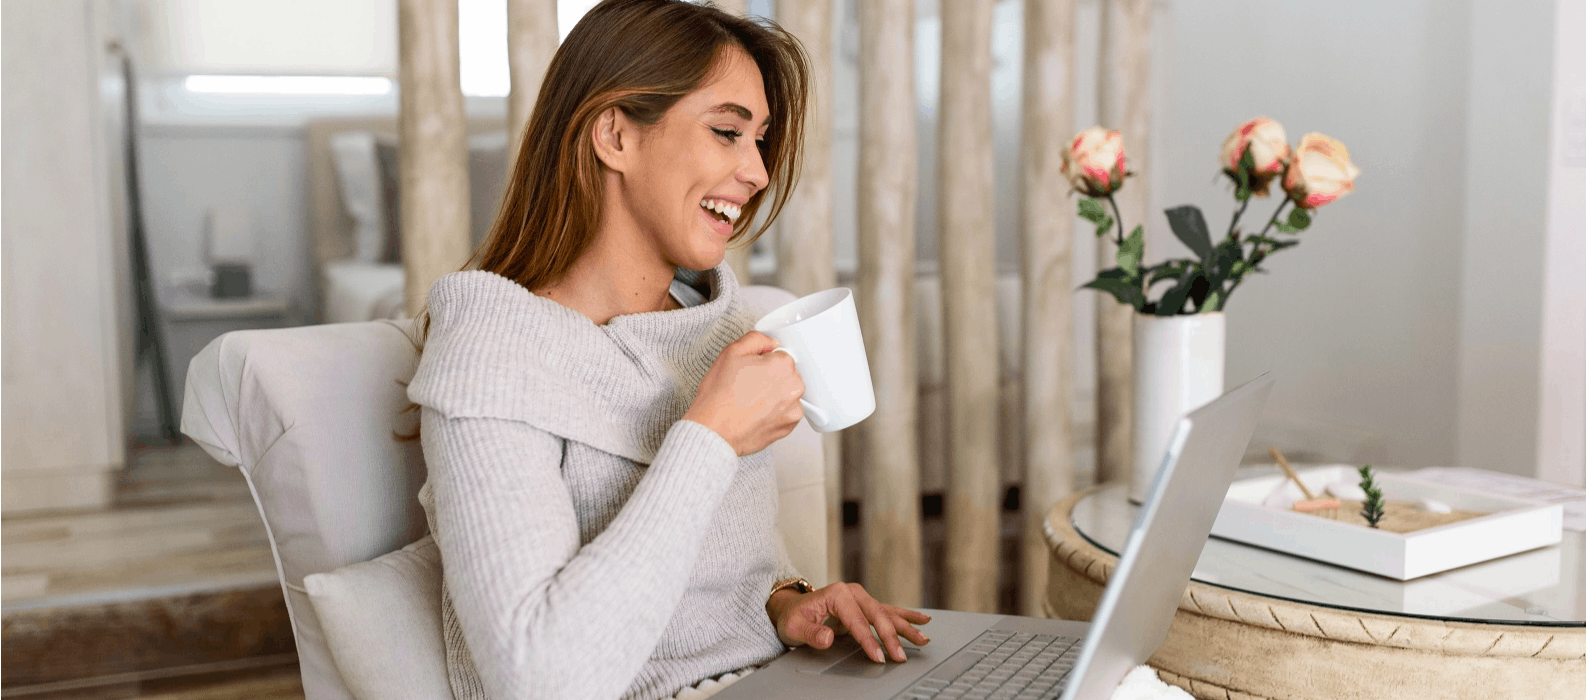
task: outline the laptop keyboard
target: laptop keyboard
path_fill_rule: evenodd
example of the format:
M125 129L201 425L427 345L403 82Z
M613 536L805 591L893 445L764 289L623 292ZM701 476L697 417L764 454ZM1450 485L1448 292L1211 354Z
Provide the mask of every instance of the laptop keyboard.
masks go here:
M988 630L895 697L904 700L1038 700L1057 697L1081 647L1079 638Z

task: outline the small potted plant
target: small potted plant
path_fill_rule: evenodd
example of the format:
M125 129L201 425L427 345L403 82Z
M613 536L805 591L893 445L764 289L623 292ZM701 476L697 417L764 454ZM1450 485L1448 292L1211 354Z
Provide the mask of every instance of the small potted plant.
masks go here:
M1168 259L1153 265L1144 264L1144 226L1126 230L1114 196L1129 175L1120 132L1094 127L1078 134L1064 154L1064 173L1080 195L1078 214L1095 224L1097 237L1109 237L1117 246L1116 267L1102 270L1086 287L1105 292L1134 308L1134 433L1130 499L1139 503L1150 486L1177 418L1222 394L1225 327L1222 312L1232 292L1272 254L1299 244L1298 234L1312 225L1316 209L1350 192L1359 173L1343 143L1319 133L1306 134L1291 150L1282 125L1260 116L1237 127L1224 142L1218 163L1231 184L1236 207L1222 240L1214 240L1200 208L1190 204L1165 211L1170 229L1195 257ZM1251 233L1241 227L1252 200L1267 197L1275 181L1284 195L1261 228Z

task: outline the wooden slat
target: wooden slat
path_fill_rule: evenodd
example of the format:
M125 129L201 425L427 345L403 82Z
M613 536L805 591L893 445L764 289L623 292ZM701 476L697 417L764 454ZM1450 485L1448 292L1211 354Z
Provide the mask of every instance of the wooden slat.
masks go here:
M1074 441L1071 402L1073 375L1071 263L1074 227L1075 198L1059 195L1070 189L1061 169L1061 154L1073 131L1076 0L1026 0L1024 21L1023 110L1021 179L1022 323L1023 425L1022 546L1019 614L1041 616L1050 556L1044 533L1044 515L1074 487Z
M779 0L777 4L778 22L803 43L810 62L810 85L804 137L803 166L799 182L776 228L777 256L776 284L799 297L837 286L832 232L834 225L831 184L832 172L832 0ZM827 572L834 581L840 578L842 555L842 478L840 433L823 434L827 515Z
M1149 85L1151 0L1107 0L1102 13L1098 113L1102 126L1122 131L1129 170L1143 174L1148 172L1150 109ZM1098 438L1097 483L1128 477L1132 462L1132 308L1119 303L1109 295L1097 293L1097 355L1098 359L1097 420ZM1151 224L1146 217L1148 197L1147 178L1131 177L1115 197L1126 227L1125 234L1138 224ZM1097 253L1099 270L1116 266L1116 245L1098 239Z
M471 251L466 127L459 73L458 22L457 0L399 0L400 56L400 215L402 223L401 252L405 276L406 313L415 317L423 307L431 284L440 277L461 268Z
M545 73L558 46L558 33L557 4L555 0L507 0L508 54L511 86L507 107L508 115L509 157L515 159L521 145L521 139L541 87Z
M941 287L949 455L947 500L946 608L986 613L996 612L999 543L1000 475L998 467L999 365L995 287L995 242L993 152L991 126L991 36L993 4L988 2L950 2L941 4L942 50L938 142L938 253Z
M877 400L876 413L857 426L866 486L862 514L865 537L864 583L874 597L893 605L917 606L921 599L921 558L918 463L916 446L917 394L914 324L915 207L917 154L913 73L914 0L876 0L860 3L859 91L860 97L858 204L858 286L856 298Z

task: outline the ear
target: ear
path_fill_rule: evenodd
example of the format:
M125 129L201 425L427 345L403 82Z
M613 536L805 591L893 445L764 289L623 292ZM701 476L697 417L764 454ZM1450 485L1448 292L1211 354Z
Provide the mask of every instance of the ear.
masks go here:
M624 172L631 165L637 143L637 134L633 124L629 121L618 107L609 107L597 117L591 136L596 155L605 167L618 172Z

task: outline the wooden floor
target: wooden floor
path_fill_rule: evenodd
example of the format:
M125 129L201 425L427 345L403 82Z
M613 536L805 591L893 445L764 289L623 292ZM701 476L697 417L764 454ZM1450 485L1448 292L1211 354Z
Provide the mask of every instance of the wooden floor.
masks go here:
M103 510L41 513L3 519L0 530L4 553L0 584L5 621L5 687L0 692L5 698L158 698L190 700L232 698L302 698L303 694L273 560L263 523L239 470L218 464L191 441L179 446L139 445L129 452L129 468L119 473L114 505ZM251 639L225 631L235 621L266 632ZM185 638L145 644L140 635Z
M107 510L49 513L6 518L0 531L4 552L0 589L5 611L126 599L162 592L180 593L274 583L277 575L264 527L240 471L218 464L192 442L176 447L141 447L129 453L130 468L119 472L115 504Z
M299 668L296 662L257 669L238 670L79 688L67 688L19 694L6 690L3 696L39 700L123 700L131 698L169 700L296 700L304 698Z

